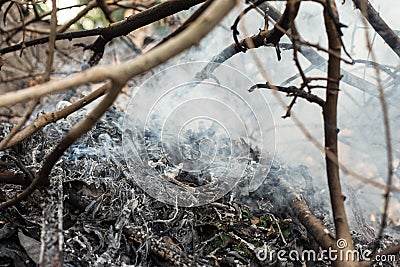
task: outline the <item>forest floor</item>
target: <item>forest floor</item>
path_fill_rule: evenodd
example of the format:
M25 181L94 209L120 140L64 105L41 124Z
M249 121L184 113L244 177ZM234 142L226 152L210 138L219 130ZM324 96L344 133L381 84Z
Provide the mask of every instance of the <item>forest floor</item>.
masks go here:
M163 203L151 197L138 186L128 169L121 151L122 130L120 124L124 113L113 107L92 130L69 148L53 170L49 187L38 190L26 200L13 207L0 212L0 266L35 266L41 260L53 266L62 261L65 266L281 266L304 266L306 261L300 257L304 251L315 251L316 261L307 261L307 266L330 266L329 260L319 258L321 252L316 242L301 224L287 201L286 193L280 186L280 179L284 179L307 202L314 214L332 230L328 203L324 201L327 191L312 187L312 179L304 166L290 167L276 161L264 182L255 192L249 192L244 183L239 183L225 196L209 204L197 207L180 207ZM32 175L39 169L45 156L60 140L70 127L84 115L79 113L47 126L25 141L2 154L2 170L13 170ZM359 251L374 248L377 244L362 233L353 232L353 239ZM10 198L24 187L18 185L2 185L0 199ZM378 244L382 249L395 242L388 236ZM3 123L3 135L10 129L11 124Z

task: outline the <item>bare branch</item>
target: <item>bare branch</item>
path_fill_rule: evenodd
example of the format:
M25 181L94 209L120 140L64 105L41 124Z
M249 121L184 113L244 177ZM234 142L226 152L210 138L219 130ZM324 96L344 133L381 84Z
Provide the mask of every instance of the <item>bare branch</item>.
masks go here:
M55 43L56 39L55 38L57 31L57 10L56 1L52 0L52 4L53 8L51 15L51 20L49 41L48 56L47 60L46 69L42 79L42 82L46 82L50 79L50 75L52 71L53 63L54 59Z
M329 53L328 66L328 77L326 95L326 105L323 111L325 140L325 150L330 152L338 158L338 138L337 117L337 106L339 90L339 81L341 77L340 68L340 59ZM338 247L335 243L335 247L345 252L354 250L354 246L352 240L344 205L344 200L339 173L339 165L326 154L326 164L327 176L333 215L336 233L336 240L343 239L347 241L347 247ZM326 30L328 37L329 49L340 55L342 45L337 28L336 21L331 14L333 11L333 16L337 18L338 14L336 9L336 5L334 1L327 1L324 10L324 17ZM334 261L333 266L356 266L358 259L343 259Z
M126 35L131 32L139 28L159 20L163 18L174 14L180 11L188 9L193 6L203 2L206 0L169 0L159 4L140 13L133 15L129 17L123 21L114 23L109 26L102 31L100 37L91 45L86 48L91 49L94 53L88 62L90 66L96 65L103 56L105 45L113 39L120 36Z
M75 23L92 9L97 6L97 1L95 0L91 0L85 7L85 8L80 11L76 16L67 22L59 28L58 28L57 32L60 33L64 32L71 26Z
M9 170L5 170L0 172L0 183L9 184L22 185L26 186L29 185L30 181L26 179L25 178L24 174L20 172L16 172Z
M104 95L106 91L110 89L110 83L105 84L91 93L82 98L68 106L62 109L53 112L47 113L42 114L38 117L29 125L19 132L15 134L7 144L4 148L0 144L0 150L4 149L9 148L19 143L27 138L48 124L53 123L68 116L78 110Z
M375 30L392 49L396 53L399 58L400 56L400 38L386 23L380 16L378 12L374 8L368 0L353 0L353 2L370 24Z
M97 64L102 57L106 44L116 37L123 36L141 27L145 26L168 16L189 8L205 1L206 0L169 0L137 14L131 16L122 21L114 23L107 27L99 28L91 30L64 33L56 35L56 40L69 40L86 37L95 36L99 36L95 42L89 46L85 46L86 49L91 49L94 53L89 62L91 66ZM0 55L1 55L19 50L23 48L46 43L50 40L48 37L43 37L15 45L0 49ZM65 29L62 27L60 31Z
M312 103L316 103L317 104L323 108L325 107L325 101L317 96L313 94L307 92L294 86L285 87L281 86L272 85L267 82L266 84L257 84L252 86L249 90L251 93L254 89L259 88L264 88L278 91L288 93L289 96L293 96L302 98Z
M10 132L0 143L0 151L8 147L11 142L10 142L13 138L18 132L25 124L29 119L31 115L35 109L38 104L39 104L39 100L38 99L34 99L30 104L26 112L22 118L20 120L16 126L12 128Z

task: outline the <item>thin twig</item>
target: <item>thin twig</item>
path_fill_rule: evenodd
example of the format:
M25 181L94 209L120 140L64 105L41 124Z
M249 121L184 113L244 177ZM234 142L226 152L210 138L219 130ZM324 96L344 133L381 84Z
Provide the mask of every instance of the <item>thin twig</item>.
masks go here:
M205 1L206 0L168 0L137 14L131 16L122 21L114 23L102 31L101 35L97 38L95 42L86 48L92 50L93 54L89 60L89 65L92 66L97 65L101 59L103 55L105 47L111 40L117 37L129 34L131 32L139 28L154 22L163 18L167 16L172 15L178 12L189 8Z
M51 22L50 29L49 44L47 62L45 72L42 79L42 82L46 82L50 80L50 75L52 71L54 58L55 47L55 43L56 39L55 38L57 31L57 11L56 0L52 0L52 5L53 9L51 15Z
M97 5L102 11L106 19L111 23L113 23L114 22L111 16L111 12L112 13L108 6L108 3L105 2L105 0L95 0L97 1Z
M86 5L84 9L80 10L78 14L63 25L57 30L57 33L62 33L64 32L71 26L75 23L92 9L96 7L97 6L97 2L96 0L92 0Z
M293 86L286 87L273 85L267 82L266 84L257 84L252 86L247 90L250 92L257 88L264 88L278 91L287 93L291 96L299 97L305 99L310 102L312 103L316 103L317 104L323 108L325 107L325 101L319 97L315 95Z
M298 52L299 48L297 43L298 37L298 32L294 22L294 18L290 19L290 28L292 33L290 37L293 45L293 59L300 75L302 77L303 83L302 89L305 87L307 87L309 94L311 91L311 89L309 85L309 82L298 59ZM290 117L292 108L296 102L297 98L297 96L295 96L288 107L286 114L281 118L286 118ZM290 15L291 14L295 14L295 5L292 3L289 8L291 9ZM319 104L323 109L324 105Z
M43 18L48 16L52 14L51 13L52 11L48 12L46 12L39 14L41 15L37 14L35 17L24 22L26 27L27 26L37 22L41 22ZM4 34L7 34L14 35L19 31L22 29L22 25L9 29L1 29ZM83 3L80 3L82 4L78 4L65 7L61 8L57 8L57 12L58 11L64 10L76 7L82 7L82 6L87 4ZM33 11L36 15L37 12L36 8L37 7L33 6ZM26 28L27 30L29 29L27 28Z
M387 103L383 87L379 68L374 64L375 75L376 74L377 85L379 93L379 98L381 105L384 125L385 135L387 163L387 182L386 180L387 187L385 191L384 198L384 202L381 222L380 229L378 233L378 238L381 239L383 238L383 232L387 225L387 221L389 205L390 199L391 187L393 180L393 169L392 165L393 159L393 152L391 134L389 117ZM376 61L375 54L372 48L370 40L368 31L365 29L365 35L367 42L367 47L370 54L373 62ZM365 3L359 7L364 15L367 13ZM366 21L364 21L364 22L366 26ZM365 16L366 18L369 16Z

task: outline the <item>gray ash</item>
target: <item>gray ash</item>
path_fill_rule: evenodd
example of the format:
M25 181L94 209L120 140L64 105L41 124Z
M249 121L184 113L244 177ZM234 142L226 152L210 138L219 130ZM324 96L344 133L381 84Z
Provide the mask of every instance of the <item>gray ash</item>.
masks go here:
M274 264L278 266L300 266L302 262L291 262L285 265L273 258L271 262L260 261L254 256L258 249L266 247L277 251L281 249L288 251L317 248L315 242L308 236L304 227L300 225L285 201L285 195L280 186L280 179L284 179L289 183L311 203L321 218L328 218L328 204L313 201L311 196L319 194L307 186L308 173L306 168L291 168L276 161L261 187L255 192L250 193L245 180L241 180L231 192L210 204L193 208L184 208L167 205L149 197L136 183L129 171L122 152L122 139L123 131L120 123L124 114L117 109L110 109L91 131L81 138L65 152L52 175L52 180L55 175L62 177L66 203L64 209L64 265L69 266L90 266L99 265L120 266L124 264L139 266L171 265L180 262L199 262L204 265L236 266L240 265L263 266ZM23 143L20 152L13 151L14 155L23 160L31 170L38 170L46 154L53 149L69 129L71 122L67 119L48 126ZM179 165L178 160L165 153L165 145L154 131L146 131L141 140L147 149L144 151L155 165L154 169L160 175L169 169L176 170ZM29 202L29 214L24 214L24 220L20 215L2 211L0 216L10 223L15 220L15 216L20 217L18 227L39 230L38 224L33 223L42 221L40 203L48 202L46 191L42 190L40 199L32 197ZM216 139L217 132L213 132L213 128L208 126L202 131L188 131L182 134L185 138L182 144L189 158L196 159L202 151L199 140L210 138ZM212 168L199 171L187 171L182 168L176 180L193 187L200 187L211 183L210 179ZM257 148L250 149L241 139L232 143L246 148L246 157L242 157L246 165L245 175L252 176L252 170L260 166L252 155L257 156ZM371 248L359 234L352 233L358 249ZM220 154L232 155L232 151L227 142L219 150ZM171 259L161 257L164 251L175 257ZM319 261L314 266L326 266L330 263ZM131 135L138 137L138 133L131 129ZM51 193L58 188L48 188ZM69 119L76 120L73 114ZM139 229L135 232L127 229ZM40 236L37 232L32 236ZM385 243L382 248L389 246Z

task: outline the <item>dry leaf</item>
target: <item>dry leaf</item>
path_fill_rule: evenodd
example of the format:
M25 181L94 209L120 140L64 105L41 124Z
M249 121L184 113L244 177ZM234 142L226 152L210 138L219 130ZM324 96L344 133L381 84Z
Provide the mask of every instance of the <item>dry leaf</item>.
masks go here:
M20 243L24 248L30 258L37 264L39 264L40 254L40 249L41 245L40 241L37 241L37 240L26 235L20 230L18 231L18 235Z

